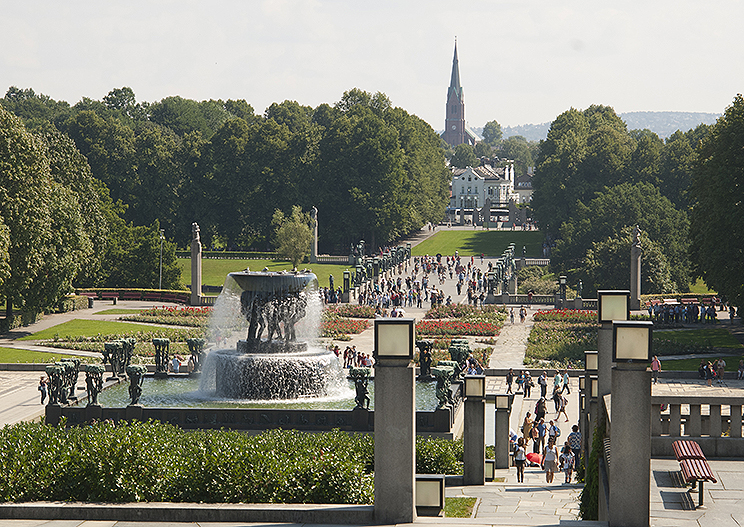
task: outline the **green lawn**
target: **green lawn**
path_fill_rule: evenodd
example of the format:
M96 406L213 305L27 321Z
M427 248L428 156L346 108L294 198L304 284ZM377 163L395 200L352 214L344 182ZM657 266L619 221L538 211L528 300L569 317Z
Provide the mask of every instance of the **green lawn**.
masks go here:
M712 328L708 329L682 330L662 330L654 331L654 337L667 340L672 340L684 344L698 344L705 345L709 344L713 347L728 348L743 348L742 344L729 332L725 329L721 328Z
M706 295L717 296L717 293L709 289L705 283L701 278L697 278L696 282L690 286L690 292L695 294L702 295Z
M0 347L0 363L50 363L58 361L64 358L81 358L70 355L23 350L10 348Z
M671 371L697 371L700 363L700 358L672 360L663 360L662 356L662 371L668 370ZM736 372L738 369L738 363L744 356L724 356L723 358L726 363L725 372ZM708 360L712 362L721 358L712 354Z
M526 247L528 257L535 258L542 258L542 245L544 237L540 231L519 231L449 230L442 228L439 232L416 246L412 250L413 255L454 255L456 249L461 256L479 255L483 252L486 256L499 257L512 242L516 245L516 256L521 257L523 247Z
M445 517L456 518L470 518L477 499L473 497L445 497Z
M61 338L68 337L91 336L99 334L107 335L114 334L123 334L134 333L138 331L157 331L162 329L162 326L158 326L109 321L96 321L75 319L38 332L18 340L40 340L51 339L57 337Z
M245 270L247 266L253 271L259 271L267 267L272 271L290 270L292 266L290 261L255 260L237 260L227 259L223 260L211 259L202 259L202 285L222 286L228 273ZM314 264L303 264L302 268L310 268L317 277L321 287L327 287L329 283L329 275L333 275L335 287L343 286L343 271L350 268L347 265ZM182 270L181 274L183 283L187 285L191 284L191 258L179 258L178 262Z
M110 309L102 311L95 313L95 315L115 315L113 314L122 315L138 314L143 310L139 309L121 309L113 308L115 309Z

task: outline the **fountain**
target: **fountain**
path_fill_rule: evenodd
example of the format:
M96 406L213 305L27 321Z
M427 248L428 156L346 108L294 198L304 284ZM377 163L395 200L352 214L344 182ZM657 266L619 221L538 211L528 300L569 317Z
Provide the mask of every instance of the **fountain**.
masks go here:
M273 272L265 270L261 272L246 271L230 273L227 283L234 282L239 290L240 313L248 325L246 338L237 341L235 348L212 350L207 357L214 371L215 391L218 396L236 399L265 400L288 400L306 397L322 397L328 395L330 382L343 377L336 357L332 352L311 347L297 336L296 326L307 314L310 284L316 284L316 277L311 271Z

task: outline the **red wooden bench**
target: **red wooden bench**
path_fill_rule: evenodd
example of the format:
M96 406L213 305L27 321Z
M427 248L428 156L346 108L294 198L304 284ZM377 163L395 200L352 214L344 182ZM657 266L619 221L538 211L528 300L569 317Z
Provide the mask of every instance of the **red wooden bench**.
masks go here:
M101 298L105 300L107 299L109 300L113 300L114 305L115 304L119 297L119 293L117 292L102 292L101 294Z
M141 297L141 292L134 292L130 291L128 292L122 292L121 297L119 297L123 300L139 300Z
M699 483L699 500L698 507L703 507L703 482L708 481L718 483L699 444L693 441L685 440L680 440L672 442L672 447L676 458L679 463L684 480L688 483L692 483L692 488L695 489L695 484Z
M89 298L98 299L98 293L94 292L80 292L79 295L81 296L85 296Z
M150 301L160 301L161 299L161 294L159 293L145 293L144 298L145 300Z

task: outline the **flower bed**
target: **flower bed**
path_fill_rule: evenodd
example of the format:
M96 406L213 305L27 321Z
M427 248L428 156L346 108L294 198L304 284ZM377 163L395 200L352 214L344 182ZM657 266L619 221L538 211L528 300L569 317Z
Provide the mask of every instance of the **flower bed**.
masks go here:
M165 307L154 308L143 310L138 315L129 315L120 317L120 320L153 323L167 325L174 325L198 327L206 327L213 310L213 307L187 307L181 308Z
M470 335L473 336L497 336L501 326L492 322L443 319L445 320L422 320L416 324L416 332L421 335L448 336Z
M330 312L326 311L323 315L321 322L321 337L326 337L337 338L344 335L361 333L369 327L369 321L365 319L354 319L341 317Z
M597 312L590 310L560 309L553 309L551 310L539 310L534 315L534 321L537 322L556 321L560 322L583 323L597 323Z

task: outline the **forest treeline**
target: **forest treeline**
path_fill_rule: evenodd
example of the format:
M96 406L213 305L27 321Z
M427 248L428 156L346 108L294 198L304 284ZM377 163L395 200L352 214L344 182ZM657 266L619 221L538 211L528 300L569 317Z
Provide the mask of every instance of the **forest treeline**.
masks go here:
M27 89L10 88L0 104L22 120L31 132L50 125L70 137L89 165L92 176L107 186L112 201L123 204L123 218L136 226L148 226L157 221L168 239L183 247L190 242L192 222L198 222L206 248L271 249L271 220L276 209L289 213L296 204L307 212L314 206L318 208L320 252L345 254L350 244L364 239L373 246L385 244L428 223L439 221L448 202L449 178L439 137L425 121L394 106L384 94L351 89L334 105L322 104L315 108L288 101L272 104L261 116L244 100L218 100L196 101L172 95L154 103L138 102L130 87L114 89L100 101L84 98L73 106Z

